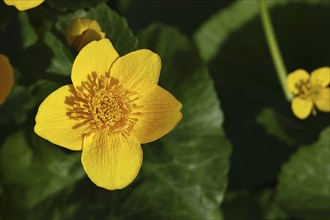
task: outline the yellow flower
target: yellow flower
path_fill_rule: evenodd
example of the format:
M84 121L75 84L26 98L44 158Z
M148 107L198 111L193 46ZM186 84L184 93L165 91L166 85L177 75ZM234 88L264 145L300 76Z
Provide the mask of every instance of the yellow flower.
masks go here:
M86 45L91 42L95 40L100 40L104 38L106 34L102 32L101 28L97 22L97 21L91 19L85 18L74 18L69 24L67 28L66 38L69 45L74 47L78 49L79 51Z
M330 89L328 86L330 83L330 67L323 67L313 71L310 76L305 70L299 69L295 71L288 75L287 81L288 89L295 95L292 101L292 109L294 114L300 119L304 119L308 117L312 111L315 116L316 112L315 107L316 106L318 110L325 112L330 112Z
M1 54L0 55L0 104L2 104L5 100L7 96L8 96L13 85L14 80L13 69L10 63L8 58L5 55Z
M158 55L146 49L136 51L120 57L108 39L103 39L99 41L93 41L82 49L73 63L71 79L74 85L67 85L60 88L48 96L40 106L36 118L35 132L40 136L56 144L71 150L82 150L82 162L84 169L91 180L97 185L111 190L124 188L134 180L138 173L142 163L142 153L141 144L150 142L158 139L173 129L182 118L181 110L182 106L171 94L157 85L161 67L161 61Z
M4 0L5 4L9 5L10 6L15 6L18 10L23 11L33 8L38 6L46 0Z

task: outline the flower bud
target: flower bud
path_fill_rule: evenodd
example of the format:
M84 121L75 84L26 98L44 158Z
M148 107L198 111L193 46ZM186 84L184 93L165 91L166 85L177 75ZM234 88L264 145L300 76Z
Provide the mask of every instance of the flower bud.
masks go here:
M79 52L84 46L93 41L102 39L106 36L104 32L102 32L101 28L97 22L97 21L87 18L74 18L70 23L67 28L66 38L69 45L74 47L78 49Z
M10 63L8 58L5 55L1 54L0 55L0 104L2 104L4 102L6 98L9 94L13 85L14 80L13 69Z

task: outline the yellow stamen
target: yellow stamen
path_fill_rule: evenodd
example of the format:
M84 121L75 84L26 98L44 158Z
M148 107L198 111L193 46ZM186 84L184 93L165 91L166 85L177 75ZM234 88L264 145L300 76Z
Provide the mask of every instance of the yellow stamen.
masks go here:
M298 91L298 95L302 98L307 98L309 97L310 87L310 81L309 79L307 80L301 80L297 83L296 83L295 87L296 87Z
M320 92L323 88L321 85L317 84L311 84L311 83L309 79L305 80L301 80L294 86L297 88L298 92L298 96L304 99L306 99L310 98L313 100L317 99L320 93Z
M97 78L96 74L93 73L87 77L88 80L82 83L81 86L72 89L72 96L66 98L66 102L70 107L67 114L70 118L84 120L83 124L89 124L88 129L85 133L88 134L97 130L105 130L111 134L116 133L120 133L128 137L132 131L134 126L138 120L136 116L142 114L137 110L142 106L138 107L135 103L140 97L136 93L129 91L120 85L119 81L113 78L107 77Z

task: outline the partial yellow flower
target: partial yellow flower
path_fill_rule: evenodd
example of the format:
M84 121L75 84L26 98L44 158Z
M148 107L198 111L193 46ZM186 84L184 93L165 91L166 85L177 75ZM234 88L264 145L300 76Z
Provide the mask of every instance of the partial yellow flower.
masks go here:
M5 100L6 98L9 94L13 85L14 81L14 74L13 69L10 63L8 58L5 55L1 54L0 55L0 104L2 104Z
M304 119L308 117L312 111L315 116L316 112L315 105L318 110L325 112L330 112L330 89L328 86L330 83L330 67L323 67L313 71L310 76L304 69L299 69L295 71L288 75L287 82L288 87L289 91L295 95L292 101L292 109L294 114L300 119Z
M141 167L143 154L140 144L151 142L163 136L173 129L183 117L181 111L182 105L168 92L157 85L161 67L161 61L158 55L146 49L136 51L120 57L108 39L103 39L99 41L93 41L82 49L74 61L71 78L74 85L67 85L60 88L48 96L40 106L36 118L35 132L40 136L58 145L75 151L82 150L82 164L88 176L96 185L110 190L124 188L136 178Z
M66 38L69 45L74 47L78 49L79 52L84 46L85 46L89 43L95 40L100 40L106 37L104 32L102 32L101 28L97 22L97 21L87 18L74 18L69 24L67 28Z
M14 6L20 11L24 11L38 6L44 2L46 0L4 0L5 4L6 4L10 6Z

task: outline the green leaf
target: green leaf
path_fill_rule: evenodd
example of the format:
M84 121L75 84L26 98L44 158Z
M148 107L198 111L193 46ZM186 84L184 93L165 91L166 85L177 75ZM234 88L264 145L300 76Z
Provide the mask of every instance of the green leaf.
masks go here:
M21 12L23 13L18 14L18 17L20 24L22 34L24 37L22 40L22 45L23 49L36 43L36 42L38 38L36 32L29 21L29 20L28 16L26 12Z
M33 84L41 79L54 81L54 82L67 84L70 83L70 78L72 65L74 58L74 56L64 44L49 31L44 34L44 40L39 38L37 42L25 49L19 62L18 68L22 74L20 81L23 85L28 86Z
M227 176L231 146L225 137L221 126L223 121L222 114L219 108L219 103L215 94L212 81L196 50L187 39L174 28L156 24L139 33L140 47L150 49L161 55L163 66L161 76L160 85L175 95L183 103L183 119L175 130L160 140L161 146L156 143L150 144L144 147L145 157L142 171L144 175L142 181L125 203L125 207L130 207L125 219L137 218L150 219L220 219L219 206L222 201L227 184ZM138 203L144 206L135 205Z
M274 110L270 108L266 108L261 110L260 114L257 116L256 120L260 125L264 126L268 134L273 135L277 137L282 141L290 145L294 144L295 142L294 138L291 137L278 120L278 116Z
M54 91L61 87L63 85L60 83L54 82L50 80L43 80L41 79L36 82L29 88L31 93L35 98L36 96L37 103L40 103L45 100L46 97Z
M1 106L0 111L0 124L3 132L1 132L1 136L7 133L8 129L13 127L15 123L16 124L20 124L25 122L30 116L30 111L36 104L35 100L36 101L27 89L19 85L15 84L14 85L9 95L3 105Z
M291 109L291 103L287 102L282 92L268 49L263 31L256 1L237 1L224 10L220 11L203 24L195 34L194 39L204 60L208 63L211 75L215 82L217 93L221 101L226 121L224 128L235 149L232 158L230 177L231 188L261 187L275 182L282 163L286 160L298 145L311 143L317 139L319 133L328 123L327 113L318 113L317 117L312 116L303 122L294 116ZM319 67L329 65L330 34L325 27L329 27L329 1L285 1L280 1L267 1L274 27L287 69L291 72L296 69L303 68L310 72Z
M330 219L330 190L329 192L330 180L329 176L330 170L330 127L323 130L317 142L309 146L301 147L290 159L283 167L279 177L279 184L277 190L278 193L277 200L281 207L293 216L293 217L305 219Z
M256 191L255 190L251 191L244 190L228 191L226 195L225 199L221 207L224 217L224 219L229 220L259 219L272 220L281 220L290 219L290 217L282 210L278 207L278 205L274 199L275 191L272 186L264 189Z
M55 73L60 75L69 76L71 75L71 71L72 65L74 58L74 54L72 54L67 45L63 44L54 34L50 32L46 32L44 37L44 41L47 46L51 49L52 53L52 59L50 60L50 64L46 71L50 73Z
M4 218L11 219L19 219L25 216L26 219L39 219L46 215L47 211L46 207L40 209L49 198L54 195L59 193L81 178L85 175L80 165L80 154L68 153L61 150L61 149L38 137L30 131L26 133L20 131L9 136L6 140L1 149L0 173L1 179L1 183L4 189L2 200L2 207Z
M282 209L279 206L275 198L276 196L276 191L273 186L271 188L267 188L258 192L256 196L256 200L257 199L259 204L263 211L263 215L262 219L271 220L282 220L291 219L289 215Z

